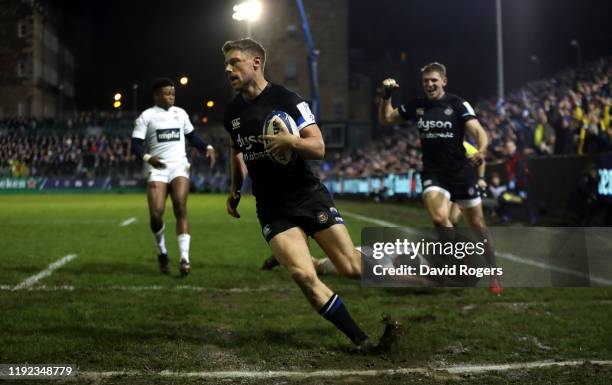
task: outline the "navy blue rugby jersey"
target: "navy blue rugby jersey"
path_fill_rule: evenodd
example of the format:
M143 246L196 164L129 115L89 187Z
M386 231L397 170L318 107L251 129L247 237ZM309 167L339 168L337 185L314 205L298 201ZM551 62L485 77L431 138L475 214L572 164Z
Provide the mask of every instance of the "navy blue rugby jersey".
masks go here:
M424 171L452 173L464 167L468 163L463 145L466 122L476 118L475 112L468 102L453 94L446 93L440 100L433 101L423 97L419 97L399 106L398 111L403 119L414 121L419 131L422 148L423 165Z
M253 186L253 191L258 203L268 202L278 204L295 202L303 200L308 192L315 189L321 182L314 176L305 160L298 155L295 160L286 165L281 165L273 161L265 151L263 139L263 129L265 120L272 111L283 111L289 114L297 124L298 130L315 123L315 118L306 102L295 93L280 85L269 83L265 89L252 101L246 101L240 93L230 102L225 111L224 122L225 129L230 135L235 148L241 152L245 161Z

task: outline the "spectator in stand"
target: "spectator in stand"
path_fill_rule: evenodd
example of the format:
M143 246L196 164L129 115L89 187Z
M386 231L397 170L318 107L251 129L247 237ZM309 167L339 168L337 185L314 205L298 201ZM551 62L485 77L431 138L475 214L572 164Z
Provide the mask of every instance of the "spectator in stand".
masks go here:
M548 155L552 154L554 150L555 136L554 129L550 125L544 108L540 108L538 111L538 121L534 133L534 143L536 150L539 155Z

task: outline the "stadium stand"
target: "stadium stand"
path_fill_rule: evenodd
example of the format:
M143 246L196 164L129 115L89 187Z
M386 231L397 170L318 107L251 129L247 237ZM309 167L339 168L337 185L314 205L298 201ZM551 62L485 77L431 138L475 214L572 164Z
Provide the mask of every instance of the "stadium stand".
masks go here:
M144 172L142 161L135 159L131 152L130 136L134 118L117 113L93 111L76 113L62 120L25 118L19 117L0 121L0 177L24 178L29 177L67 177L90 178L104 177L119 178L141 178ZM195 188L210 191L225 191L227 183L227 163L225 151L226 139L219 135L214 135L208 139L219 151L218 164L213 171L209 169L204 158L195 154L195 150L191 150L192 171L192 179Z

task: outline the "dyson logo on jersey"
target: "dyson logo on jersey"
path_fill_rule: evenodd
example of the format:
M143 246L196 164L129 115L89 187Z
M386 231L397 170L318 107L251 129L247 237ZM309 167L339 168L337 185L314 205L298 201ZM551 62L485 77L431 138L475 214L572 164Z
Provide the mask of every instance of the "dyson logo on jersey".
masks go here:
M178 128L173 128L169 129L160 129L156 130L157 140L159 142L181 141L180 140L181 136L180 135L180 129Z
M417 127L426 131L432 128L446 128L451 129L453 126L451 122L436 121L432 120L424 121L423 118L420 118L417 123Z
M242 137L238 133L237 138L237 144L242 148L246 150L250 150L254 144L258 143L262 144L264 143L263 136L261 135L254 135Z

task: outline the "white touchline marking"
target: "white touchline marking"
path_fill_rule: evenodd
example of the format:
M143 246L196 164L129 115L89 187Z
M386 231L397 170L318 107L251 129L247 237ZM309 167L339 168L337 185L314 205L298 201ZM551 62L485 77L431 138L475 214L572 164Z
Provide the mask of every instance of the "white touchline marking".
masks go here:
M492 371L507 371L525 369L536 369L560 366L570 367L583 365L587 363L604 366L608 366L612 365L612 360L570 360L568 361L539 361L519 363L499 364L473 365L464 365L450 366L445 369L441 368L443 370L453 374L482 373Z
M495 251L496 256L498 256L503 259L531 266L554 271L583 278L589 279L593 282L604 285L612 285L612 280L591 275L588 275L578 271L554 266L544 263L523 258L510 253ZM406 233L414 235L419 235L419 232L409 227L394 223L349 212L343 210L342 214L363 221L372 223L386 227L397 227Z
M358 214L342 210L342 215L347 215L354 218L359 220L376 224L385 227L399 227L403 229L407 233L415 235L420 235L420 233L408 227L387 221Z
M60 225L70 225L74 224L79 225L84 224L101 224L116 223L116 220L106 219L90 219L86 220L82 219L59 219L45 220L41 219L34 222L27 220L14 220L3 222L3 225L31 225L37 226Z
M123 227L131 224L136 222L137 221L136 217L131 217L121 222L120 227Z
M26 279L17 285L12 289L13 291L17 290L26 289L30 287L43 278L51 275L53 271L61 267L78 256L75 254L68 254L59 260L51 264L44 270Z
M75 287L71 285L57 285L53 286L42 285L38 286L31 286L20 290L27 291L74 291ZM13 291L15 286L7 285L0 285L0 291Z
M282 378L304 379L313 378L336 378L348 376L356 376L369 377L394 375L423 374L447 373L454 374L472 374L521 370L538 369L553 367L574 367L583 365L588 363L603 366L612 366L612 361L584 360L570 360L568 361L541 361L503 364L465 365L456 365L432 367L421 367L373 370L330 370L308 371L223 371L177 372L166 370L155 373L134 370L126 371L106 371L102 372L90 371L82 371L78 373L78 377L85 378L106 378L122 376L136 377L147 376L183 378L232 379L259 379Z
M550 270L570 275L587 279L591 279L589 280L603 285L612 285L612 281L607 279L591 275L585 274L581 272L565 268L549 265L548 264L531 260L525 259L510 253L496 251L495 254L500 257L507 260L519 263L536 267Z
M243 293L266 292L272 291L285 292L295 290L291 287L271 287L267 286L259 287L246 287L224 288L207 287L187 285L170 286L152 285L139 286L135 285L93 286L90 287L84 286L77 288L71 285L61 285L53 286L41 285L39 286L32 286L22 289L29 291L64 291L87 290L105 291L107 290L140 292L145 291L160 291L165 290L188 291L204 292L223 293ZM15 287L8 285L0 285L0 291L10 291L15 290Z

